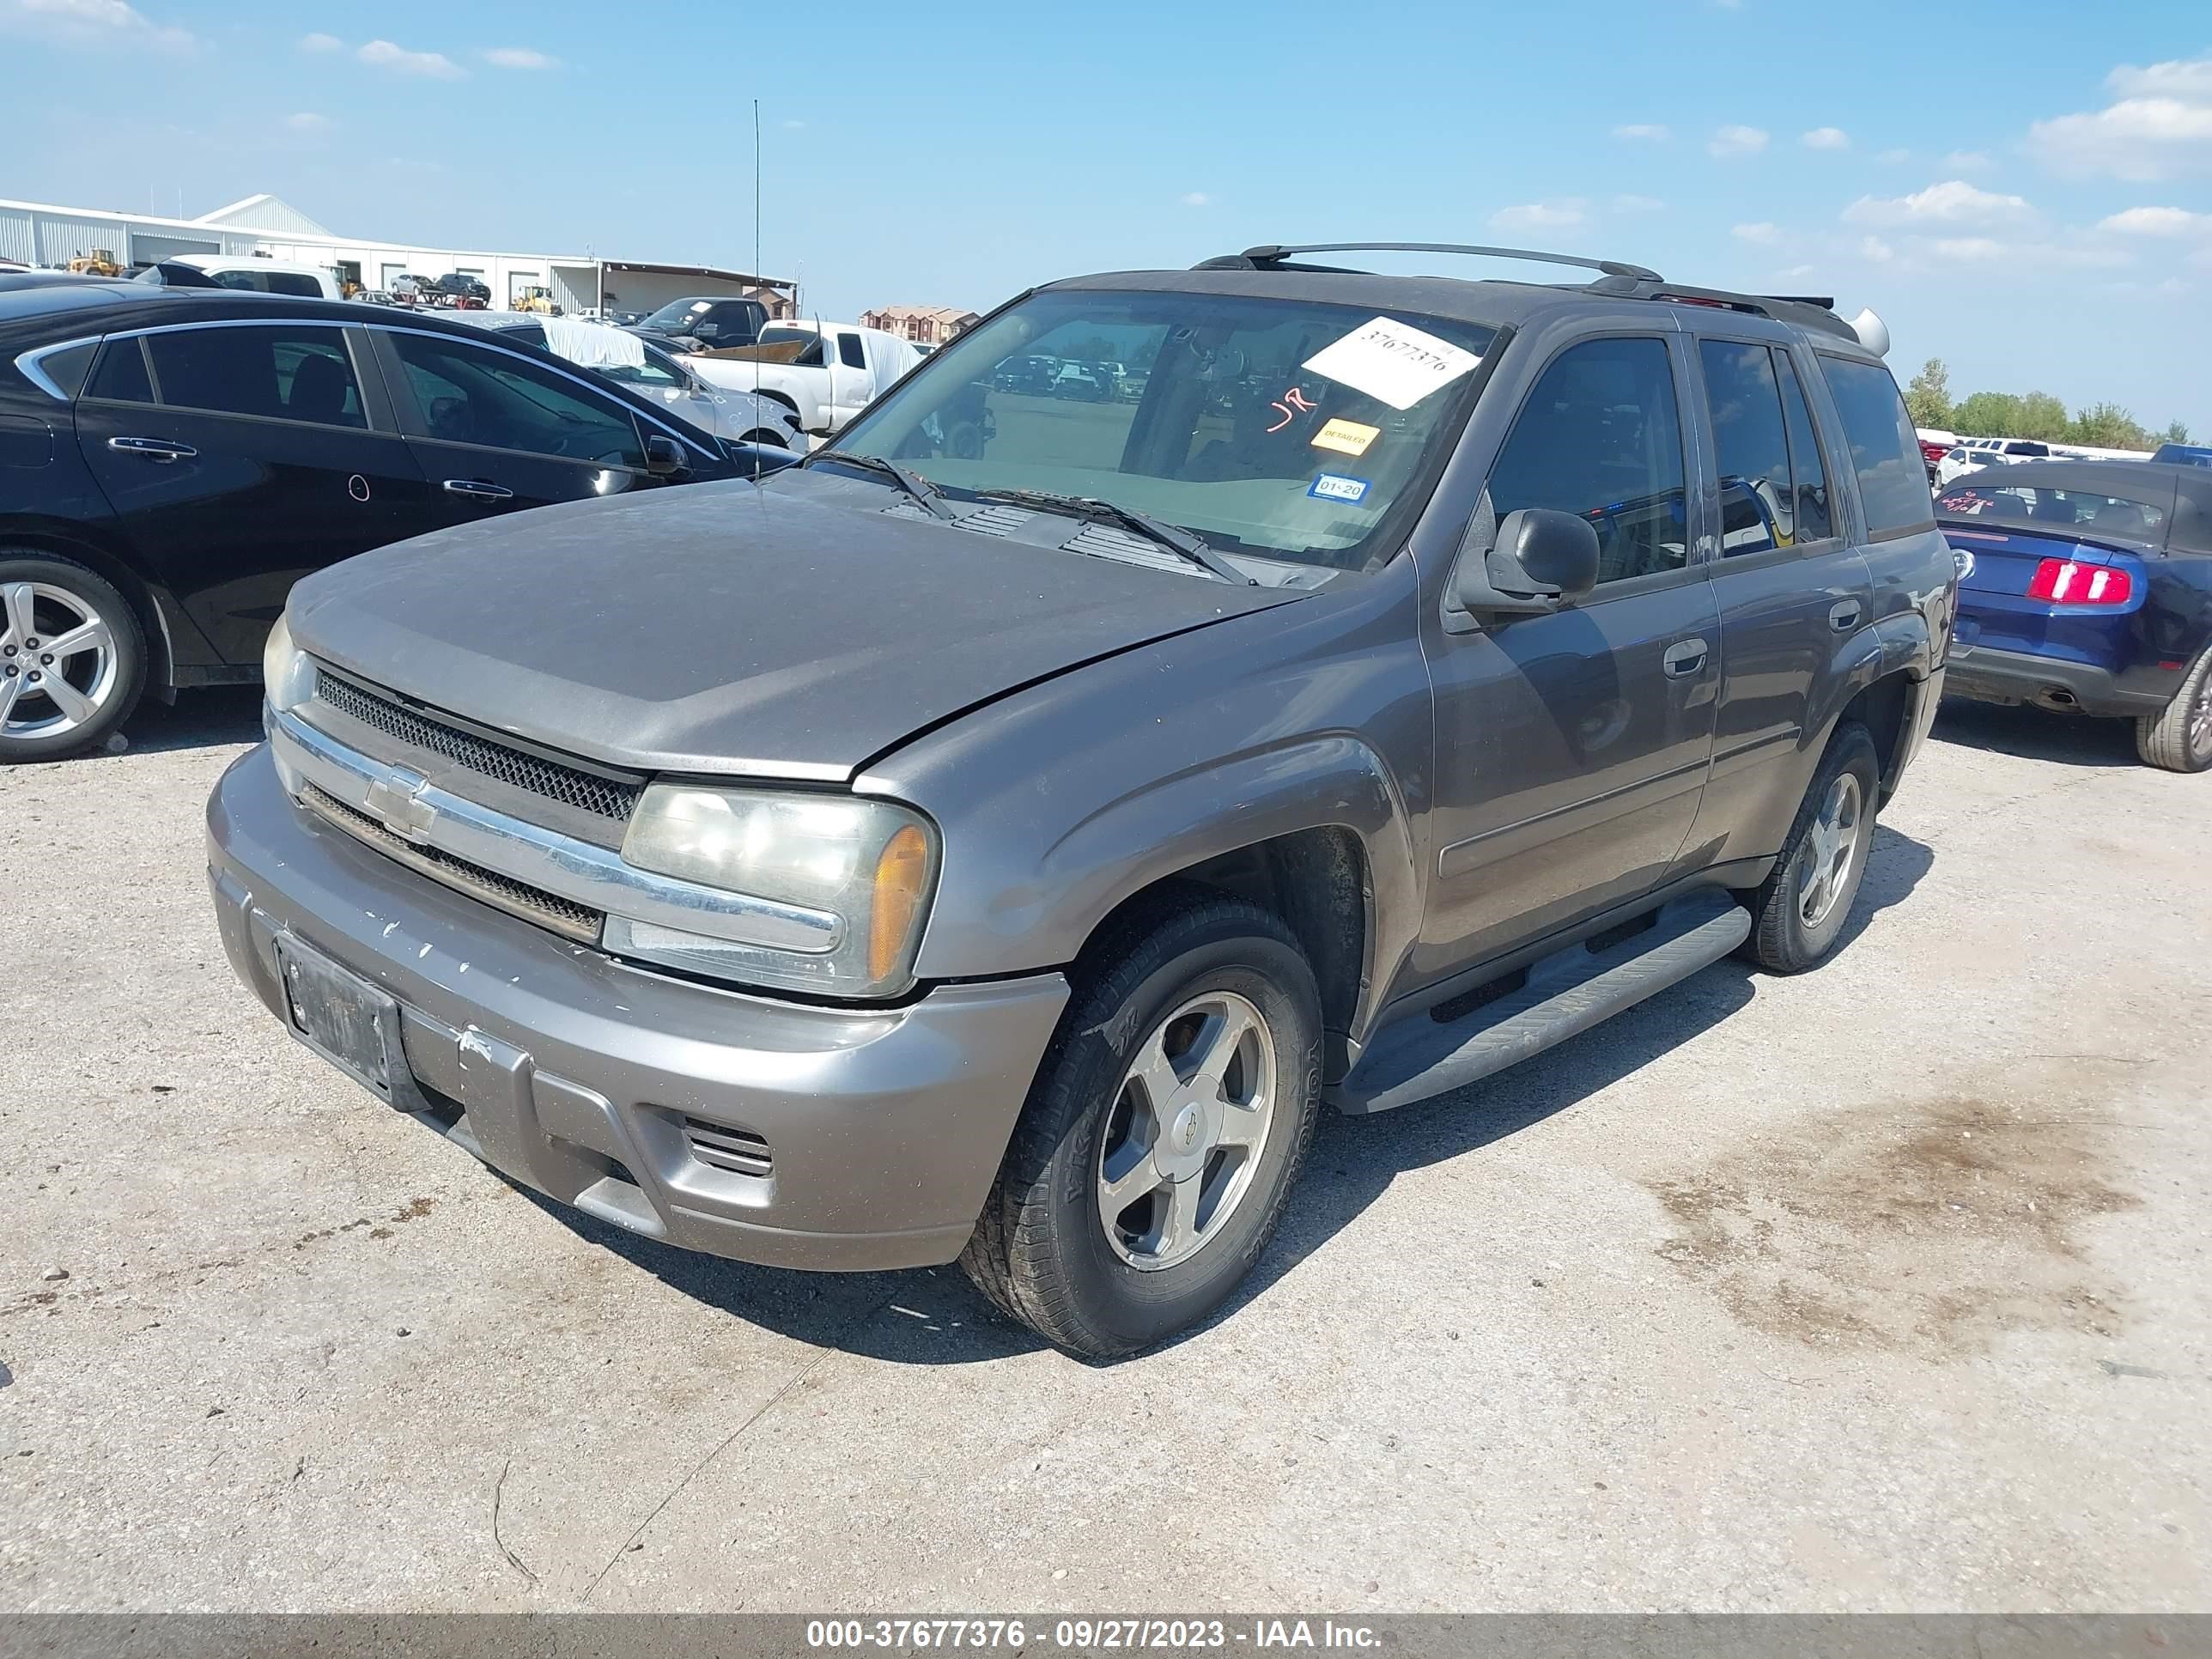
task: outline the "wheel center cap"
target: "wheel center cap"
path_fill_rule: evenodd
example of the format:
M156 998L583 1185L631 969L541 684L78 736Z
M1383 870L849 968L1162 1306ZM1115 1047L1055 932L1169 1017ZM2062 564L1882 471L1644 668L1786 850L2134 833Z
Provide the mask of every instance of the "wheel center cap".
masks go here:
M1185 1106L1177 1115L1170 1130L1170 1139L1178 1152L1188 1153L1196 1147L1203 1130L1203 1113L1195 1103Z

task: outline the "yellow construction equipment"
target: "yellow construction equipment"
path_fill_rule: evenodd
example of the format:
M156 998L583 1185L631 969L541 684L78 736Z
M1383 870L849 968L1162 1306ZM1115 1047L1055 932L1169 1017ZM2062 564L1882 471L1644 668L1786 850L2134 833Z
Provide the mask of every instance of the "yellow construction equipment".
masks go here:
M115 259L112 250L95 247L89 255L79 254L68 262L67 269L72 273L106 276L118 276L123 274L123 268Z
M541 286L532 286L521 289L511 301L511 308L517 312L558 314L559 307L555 304L550 289Z

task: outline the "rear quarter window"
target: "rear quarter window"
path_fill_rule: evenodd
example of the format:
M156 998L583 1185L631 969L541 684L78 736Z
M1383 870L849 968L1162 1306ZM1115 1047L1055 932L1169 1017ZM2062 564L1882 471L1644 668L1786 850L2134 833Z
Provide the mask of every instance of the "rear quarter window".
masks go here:
M1878 538L1933 527L1933 506L1917 435L1894 381L1886 368L1820 355L1820 368L1838 410L1865 514L1869 537Z

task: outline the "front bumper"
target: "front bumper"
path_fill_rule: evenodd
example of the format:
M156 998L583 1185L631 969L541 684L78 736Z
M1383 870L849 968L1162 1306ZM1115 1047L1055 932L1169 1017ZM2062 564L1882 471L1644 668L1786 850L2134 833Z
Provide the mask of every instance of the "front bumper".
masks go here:
M301 810L283 790L265 744L231 765L207 805L210 883L226 952L240 976L290 1030L275 940L287 933L397 999L406 1062L434 1110L422 1118L516 1181L633 1231L712 1254L774 1266L862 1271L949 1262L964 1246L1069 990L1060 974L942 987L900 1008L830 1009L712 988L623 963L428 880ZM701 1125L765 1142L764 1173L740 1172L698 1158L692 1133Z
M2124 678L2106 668L2057 658L1977 646L1954 648L1946 665L1947 691L1966 699L2008 705L2031 704L2049 708L2073 708L2091 715L2131 716L2159 713L2168 704L2183 676L2179 672L2134 671Z

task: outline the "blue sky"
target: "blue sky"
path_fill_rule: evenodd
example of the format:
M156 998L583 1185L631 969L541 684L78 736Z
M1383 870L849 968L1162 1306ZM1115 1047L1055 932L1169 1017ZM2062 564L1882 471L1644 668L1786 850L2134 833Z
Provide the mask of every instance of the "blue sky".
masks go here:
M195 214L266 189L341 231L422 243L753 266L752 100L758 98L766 161L762 264L805 280L809 308L836 315L892 301L987 307L1028 283L1091 269L1178 264L1264 240L1492 240L1636 259L1685 282L1836 295L1847 313L1869 303L1891 321L1900 380L1934 354L1951 362L1953 389L2051 390L2072 406L2110 397L2154 427L2177 416L2212 434L2212 17L2203 0L2011 0L1994 9L1760 0L1580 0L1573 5L1116 4L848 4L790 15L700 0L366 9L295 0L0 0L0 83L8 88L0 196Z

